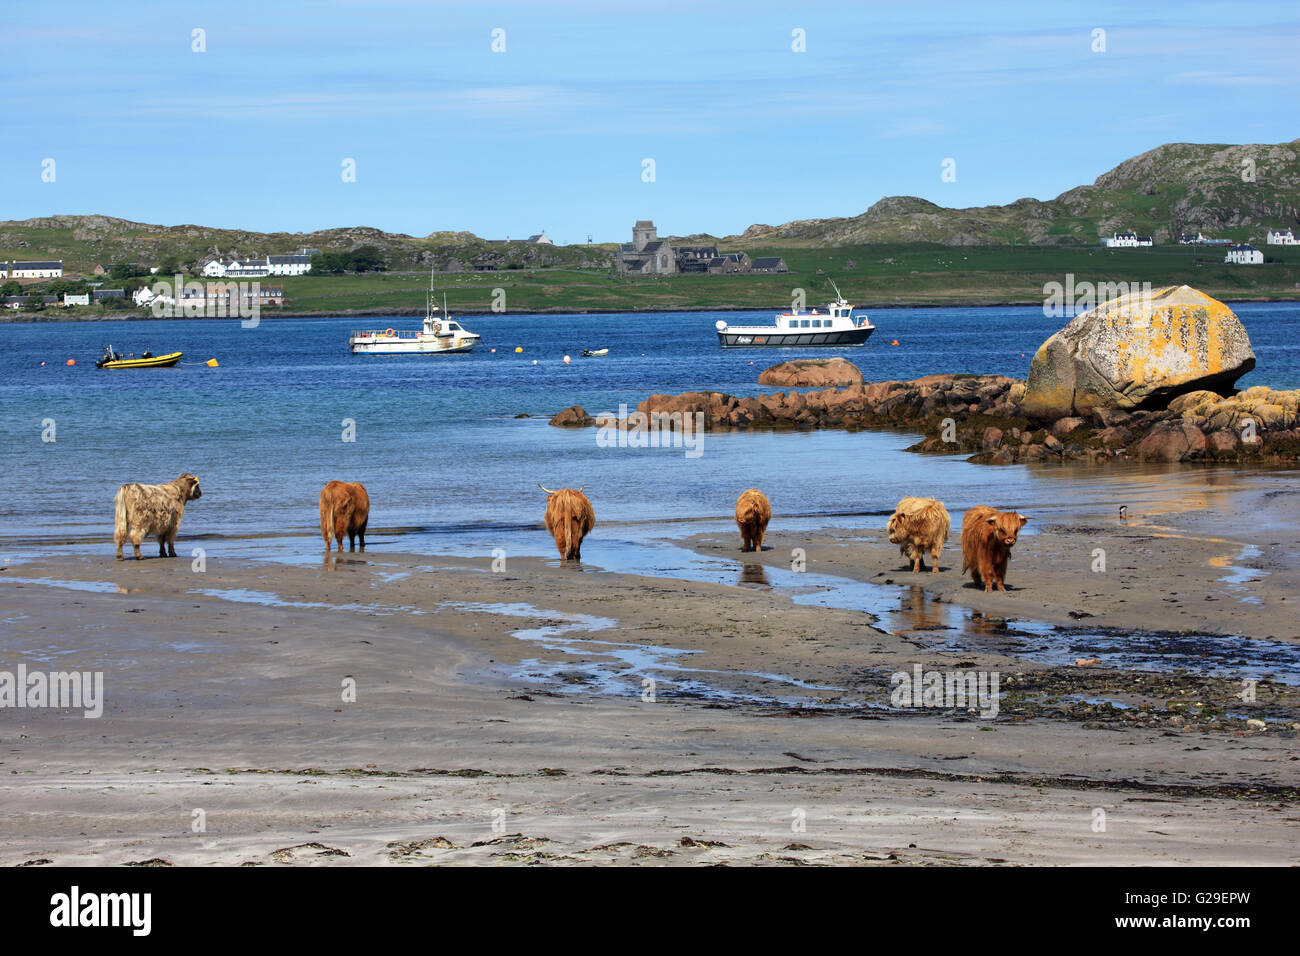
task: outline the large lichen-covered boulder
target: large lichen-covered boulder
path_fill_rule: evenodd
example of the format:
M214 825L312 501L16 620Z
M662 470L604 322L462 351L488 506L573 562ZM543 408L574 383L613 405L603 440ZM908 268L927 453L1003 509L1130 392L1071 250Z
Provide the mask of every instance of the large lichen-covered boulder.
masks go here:
M1037 419L1053 419L1070 415L1089 415L1095 408L1162 408L1176 396L1203 389L1226 395L1237 379L1255 367L1255 358L1247 333L1236 315L1223 303L1186 285L1165 288L1146 296L1138 291L1109 301L1075 318L1040 347L1031 363L1021 410Z

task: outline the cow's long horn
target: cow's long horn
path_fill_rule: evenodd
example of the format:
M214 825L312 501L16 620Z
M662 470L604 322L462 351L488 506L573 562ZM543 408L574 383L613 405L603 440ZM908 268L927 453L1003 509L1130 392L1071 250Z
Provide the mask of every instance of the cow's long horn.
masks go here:
M578 490L579 493L581 493L585 487L585 483L583 483Z
M538 487L549 495L556 493L551 490L547 489L538 482Z

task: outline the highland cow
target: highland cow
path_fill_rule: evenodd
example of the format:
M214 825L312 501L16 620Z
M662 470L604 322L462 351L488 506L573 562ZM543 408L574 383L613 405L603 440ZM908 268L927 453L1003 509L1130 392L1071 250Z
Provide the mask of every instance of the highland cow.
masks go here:
M187 502L201 497L200 480L193 475L186 473L174 480L160 485L150 485L131 483L122 485L116 493L114 542L116 547L116 560L123 560L123 545L129 537L137 560L142 560L140 545L148 534L156 534L159 545L159 557L177 557L174 543Z
M337 549L341 554L343 537L348 536L350 550L357 550L357 539L359 539L359 550L365 552L365 535L369 513L369 500L367 492L362 484L331 480L322 490L319 497L321 531L328 553L331 548L331 538L337 542Z
M970 569L975 587L982 585L985 591L991 591L994 585L1001 591L1005 591L1005 574L1011 550L1017 540L1019 531L1029 519L1015 512L1000 512L988 506L976 506L968 511L964 517L962 533L963 573Z
M891 543L900 545L900 553L912 561L912 572L920 572L925 570L923 558L927 552L932 556L933 562L931 573L939 572L939 557L950 533L950 516L941 502L931 498L905 497L898 504L887 524L887 534Z
M751 488L741 493L737 500L735 512L735 517L742 539L742 551L750 551L761 552L766 529L772 514L770 502L762 491Z
M582 492L584 485L577 489L566 488L552 491L539 484L538 487L547 493L548 499L544 517L546 528L553 536L562 561L581 560L580 552L582 541L595 525L594 512L589 500Z

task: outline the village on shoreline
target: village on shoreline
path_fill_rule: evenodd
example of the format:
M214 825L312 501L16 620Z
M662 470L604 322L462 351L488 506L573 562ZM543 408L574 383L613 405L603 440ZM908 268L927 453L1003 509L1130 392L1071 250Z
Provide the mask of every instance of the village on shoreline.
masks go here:
M61 259L0 261L0 321L69 321L168 318L196 319L242 317L255 308L261 318L283 317L419 315L430 271L458 314L577 314L767 310L784 307L800 288L813 295L833 273L862 308L1031 305L1044 301L1035 294L1078 274L1165 285L1194 283L1225 301L1300 301L1300 270L1279 252L1300 245L1291 228L1267 228L1264 252L1249 243L1185 233L1159 251L1159 265L1150 259L1158 243L1129 229L1098 240L1097 246L968 247L958 256L924 244L764 249L769 255L726 248L717 242L697 243L660 239L654 221L638 220L632 230L632 241L611 246L572 247L583 257L569 268L547 258L560 248L543 232L518 241L486 240L486 251L463 259L454 255L430 258L426 270L403 269L373 243L338 252L304 245L290 252L184 260L173 254L154 262L97 262L72 272ZM919 258L928 269L901 271L902 257Z

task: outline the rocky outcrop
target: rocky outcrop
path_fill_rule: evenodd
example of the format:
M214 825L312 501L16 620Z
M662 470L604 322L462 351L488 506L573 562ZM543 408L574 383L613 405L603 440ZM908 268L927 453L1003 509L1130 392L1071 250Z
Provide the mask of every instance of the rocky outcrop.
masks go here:
M1237 379L1255 367L1255 356L1243 325L1225 304L1187 286L1164 288L1149 296L1137 291L1113 299L1075 318L1040 347L1031 363L1022 410L1035 420L1054 420L1067 415L1088 415L1100 407L1127 410L1162 407L1178 395L1204 389L1228 393Z
M752 429L885 429L909 432L924 436L907 450L923 453L968 455L972 461L993 464L1123 460L1288 463L1300 461L1300 391L1279 392L1259 386L1228 397L1205 389L1179 396L1165 409L1097 408L1087 415L1065 416L1045 426L1023 413L1026 383L1000 376L936 375L908 381L888 381L833 388L742 396L713 391L650 395L637 406L638 416L621 420L606 412L594 418L577 405L552 418L551 424L568 427L638 428L643 427L679 428L687 415L706 430Z
M565 409L558 413L550 419L549 424L558 427L578 427L582 428L594 426L597 420L590 415L580 406L576 405Z
M829 359L809 359L788 361L765 369L759 376L758 384L791 387L843 387L863 383L862 371L854 364L838 357Z

